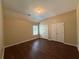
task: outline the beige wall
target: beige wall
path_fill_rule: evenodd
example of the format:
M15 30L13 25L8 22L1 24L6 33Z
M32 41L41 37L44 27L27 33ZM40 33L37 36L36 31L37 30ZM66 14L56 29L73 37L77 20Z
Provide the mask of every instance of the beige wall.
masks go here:
M57 16L51 17L50 17L41 22L41 24L48 24L49 28L49 39L51 39L51 34L50 36L51 32L51 24L56 23L64 22L65 26L64 24L65 28L65 31L64 29L65 33L65 41L64 39L65 43L67 43L72 45L76 45L77 44L76 31L76 10L75 10L68 12Z
M35 23L27 20L27 18L22 15L11 10L5 9L4 12L4 32L5 46L6 46L15 44L19 42L25 41L29 39L34 38L34 36L32 34L32 27Z
M2 55L3 57L3 26L2 13L2 9L1 4L1 0L0 1L0 59L3 59Z
M32 25L36 23L34 23L32 22L27 20L27 18L20 14L10 10L4 10L4 32L5 46L11 45L19 42L28 40L29 39L34 38L34 36L32 34ZM51 34L50 36L51 30L51 24L56 23L64 22L65 24L65 43L70 43L68 44L76 45L77 44L76 31L76 10L74 10L69 12L56 16L47 18L47 19L41 22L41 24L48 24L49 26L49 38L51 38Z
M78 49L79 47L79 6L78 4L77 11L77 35L78 45Z

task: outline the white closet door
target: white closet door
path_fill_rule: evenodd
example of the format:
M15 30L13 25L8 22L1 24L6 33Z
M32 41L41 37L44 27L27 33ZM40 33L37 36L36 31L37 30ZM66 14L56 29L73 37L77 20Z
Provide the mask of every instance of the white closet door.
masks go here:
M65 43L64 42L64 23L57 23L56 28L56 37L57 41Z
M39 27L40 31L40 36L41 38L45 38L48 39L48 25L40 25L40 29Z
M53 40L56 41L56 24L52 24L52 28L51 35L51 39L49 40Z
M51 39L49 40L52 40L60 42L64 42L64 23L55 23L57 24L52 24L52 28L51 35Z

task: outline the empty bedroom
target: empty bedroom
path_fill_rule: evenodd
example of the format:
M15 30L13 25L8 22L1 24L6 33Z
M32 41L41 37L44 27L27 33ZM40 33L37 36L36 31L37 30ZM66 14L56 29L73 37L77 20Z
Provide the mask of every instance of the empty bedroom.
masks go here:
M0 59L79 59L79 1L77 0L0 0Z

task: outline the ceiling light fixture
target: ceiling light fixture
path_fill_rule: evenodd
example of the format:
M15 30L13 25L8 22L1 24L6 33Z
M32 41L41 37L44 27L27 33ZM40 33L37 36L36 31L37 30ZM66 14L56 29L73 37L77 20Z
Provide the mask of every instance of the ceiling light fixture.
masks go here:
M45 12L45 9L41 7L37 7L37 9L36 7L34 11L37 12L35 13L41 14Z

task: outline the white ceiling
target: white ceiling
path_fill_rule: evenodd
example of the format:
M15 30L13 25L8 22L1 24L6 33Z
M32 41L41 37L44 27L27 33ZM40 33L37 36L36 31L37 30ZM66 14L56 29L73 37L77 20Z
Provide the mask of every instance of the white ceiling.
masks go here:
M37 21L39 21L51 16L55 16L66 12L69 11L70 11L76 8L77 4L77 1L79 0L3 0L3 3L4 7L8 8L21 13L25 15L26 16L27 16L31 19ZM40 14L35 13L34 10L34 9L38 7L42 7L45 11L44 13ZM30 16L27 15L31 14L30 15Z

